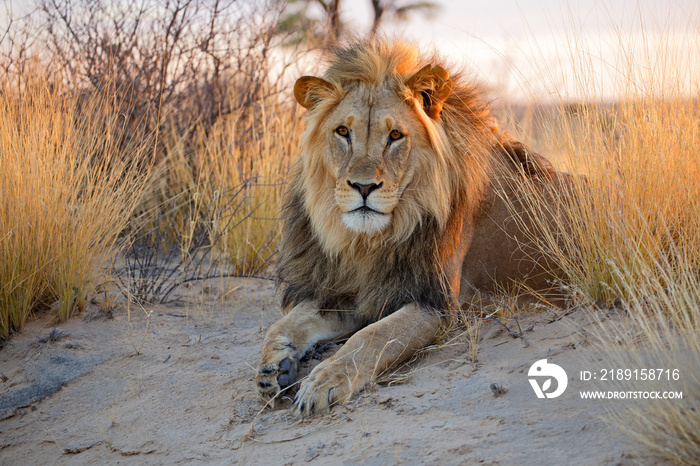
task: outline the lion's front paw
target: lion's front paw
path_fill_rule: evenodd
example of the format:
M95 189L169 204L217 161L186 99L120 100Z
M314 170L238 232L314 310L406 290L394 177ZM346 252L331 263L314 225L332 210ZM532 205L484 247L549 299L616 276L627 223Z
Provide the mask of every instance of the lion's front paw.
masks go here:
M259 396L263 402L267 403L274 399L282 390L295 382L296 378L298 362L295 357L290 351L274 349L263 354L263 357L258 367L256 378L256 386ZM274 407L274 401L270 404Z
M349 371L345 364L331 359L319 364L309 375L307 379L303 381L294 401L293 410L294 414L299 417L307 417L317 414L327 412L334 404L347 402L369 382L369 378L358 373L354 369Z

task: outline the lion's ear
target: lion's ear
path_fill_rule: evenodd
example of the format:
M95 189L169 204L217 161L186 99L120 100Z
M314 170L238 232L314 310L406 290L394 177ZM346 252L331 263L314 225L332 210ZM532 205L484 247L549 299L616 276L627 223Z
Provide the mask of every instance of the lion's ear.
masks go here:
M332 84L320 78L312 76L303 76L296 81L294 88L294 95L297 102L306 109L310 109L324 97L324 94L327 94L335 89Z
M452 89L452 82L449 78L449 74L446 70L439 66L433 66L429 64L424 67L412 76L406 81L406 85L417 95L421 96L426 114L433 119L438 119L444 103L450 94Z

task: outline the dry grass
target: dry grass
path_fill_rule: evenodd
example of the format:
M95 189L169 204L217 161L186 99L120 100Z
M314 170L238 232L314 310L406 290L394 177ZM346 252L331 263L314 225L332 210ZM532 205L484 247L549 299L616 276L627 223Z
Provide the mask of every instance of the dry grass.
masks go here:
M700 454L700 413L690 408L700 394L700 378L697 373L700 362L700 158L700 108L695 87L689 94L675 67L684 63L693 63L699 51L696 43L680 49L695 56L669 56L664 42L649 41L645 46L651 48L658 46L662 50L647 50L645 57L663 57L644 73L645 68L631 56L618 62L618 101L604 106L585 77L592 74L591 55L582 43L571 48L575 72L581 77L579 94L585 96L584 103L574 105L565 101L554 114L543 115L538 126L543 139L541 146L558 157L559 163L573 173L586 175L574 179L573 186L554 195L563 209L555 212L541 196L530 197L532 219L552 217L558 219L555 225L540 224L533 235L540 237L540 247L565 269L571 279L568 291L580 301L599 307L617 306L626 310L627 318L622 326L611 327L601 319L598 326L598 348L610 367L649 368L648 354L652 354L657 367L681 369L682 378L670 388L683 391L685 401L669 400L615 407L607 416L610 423L657 454L680 464L696 464ZM621 385L621 389L640 389L631 381ZM634 48L620 36L621 48ZM678 360L678 352L686 355L683 361Z
M259 114L252 115L247 112L227 116L209 128L198 126L181 134L171 126L163 136L166 157L155 169L138 207L142 213L137 222L139 231L154 227L155 215L163 216L159 220L170 227L164 241L178 247L184 257L191 253L198 234L194 228L203 225L207 237L204 246L210 249L212 263L227 263L228 273L244 275L255 275L268 271L280 235L279 214L289 166L298 149L301 123L296 107L277 100L259 101Z
M54 45L46 50L43 43L30 50L17 47L17 41L0 38L1 105L0 140L0 207L0 320L0 339L21 328L31 311L58 303L62 320L83 307L97 284L104 264L111 261L120 279L116 282L130 300L166 300L173 289L188 281L227 275L266 275L276 248L279 231L278 213L289 164L298 148L301 121L297 110L283 95L282 76L297 56L294 49L277 50L274 59L267 54L285 39L268 33L281 9L271 5L259 6L267 13L255 27L239 18L237 9L198 9L199 2L187 2L185 8L209 22L192 21L171 32L166 21L139 33L147 43L169 43L170 32L185 42L202 34L215 51L173 45L173 63L187 62L192 68L172 70L174 64L155 55L153 66L138 60L132 52L138 41L114 45L104 54L102 34L81 14L72 19L81 23L86 46L75 36L51 42L70 18L55 18L55 5L44 12L56 30L17 24L9 36L32 34ZM117 25L142 16L142 9L116 11L79 0L70 1L78 9L97 8L100 15L118 15L122 20L104 23ZM35 78L30 64L35 53L51 77ZM112 247L120 234L128 248L125 257ZM81 54L85 48L98 50L95 64ZM167 12L175 17L186 14L174 7ZM72 57L67 64L59 58Z
M267 268L275 251L280 233L279 217L283 192L286 186L286 176L291 162L297 154L301 133L301 119L296 106L274 102L270 103L260 102L259 113L254 120L250 117L245 127L249 128L250 135L237 134L235 126L245 115L238 116L238 121L215 127L208 137L201 137L198 166L203 175L199 182L207 196L213 197L221 192L221 203L228 203L227 194L243 188L242 204L229 218L212 219L215 230L224 236L219 250L234 267L234 272L241 274L255 274ZM229 225L226 231L222 229L224 225Z
M26 81L19 89L3 80L0 91L0 338L7 338L10 332L20 330L33 311L57 303L57 318L62 321L82 309L102 281L101 272L130 216L144 182L139 164L144 158L147 145L130 144L123 137L124 122L119 119L119 109L113 108L105 97L96 96L84 101L39 74L25 76Z
M696 285L700 266L700 220L696 214L700 205L700 131L697 124L700 113L697 103L689 99L660 100L631 98L608 108L592 105L582 106L573 114L565 106L557 118L547 122L550 146L572 173L580 174L557 200L566 206L565 212L552 212L542 198L532 198L534 218L554 217L559 220L553 229L542 227L535 234L543 237L539 245L563 266L571 278L576 292L589 302L611 305L620 300L633 301L642 296L656 295L661 284L691 289ZM611 121L604 126L600 121Z
M674 308L662 299L648 299L643 308L627 305L629 318L621 321L600 319L592 332L596 339L594 343L606 366L618 368L640 369L651 368L663 370L662 379L648 382L633 379L612 381L607 389L621 391L669 391L682 393L682 399L633 400L622 402L610 402L605 418L611 426L645 447L650 452L678 464L697 465L700 457L700 413L697 409L697 401L700 397L700 374L697 370L700 365L700 343L698 339L698 323L689 328L676 325L670 325L666 317ZM678 380L666 376L666 370L677 370Z

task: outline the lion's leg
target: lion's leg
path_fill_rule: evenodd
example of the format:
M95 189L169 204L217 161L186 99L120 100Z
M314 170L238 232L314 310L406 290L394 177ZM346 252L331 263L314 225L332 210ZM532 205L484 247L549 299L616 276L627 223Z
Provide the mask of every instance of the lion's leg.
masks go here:
M359 328L359 324L351 312L320 312L313 303L302 303L295 307L281 319L272 325L267 332L263 344L261 358L256 377L256 385L259 395L263 401L267 402L272 399L284 388L295 382L299 359L318 342L331 339L354 332Z
M296 397L293 409L298 416L307 416L326 411L334 404L346 402L390 366L407 360L418 350L428 345L433 340L440 325L440 317L419 307L415 304L410 304L353 335L343 347L332 357L319 364L302 384Z

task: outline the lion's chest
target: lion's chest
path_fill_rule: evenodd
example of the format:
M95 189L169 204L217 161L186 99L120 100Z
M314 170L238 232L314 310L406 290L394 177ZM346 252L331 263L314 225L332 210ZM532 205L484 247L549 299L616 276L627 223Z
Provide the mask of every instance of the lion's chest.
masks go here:
M345 243L343 248L333 248L334 253L329 253L318 234L313 231L309 217L294 215L288 210L285 214L286 223L278 269L284 288L282 303L285 308L291 308L303 302L315 301L322 309L353 310L369 321L375 320L391 313L410 303L418 303L430 308L445 309L444 285L441 280L439 256L435 251L438 228L437 222L428 217L406 240L392 243L381 241L365 241L365 237L357 236Z
M354 310L369 320L374 320L393 313L405 305L416 302L437 308L442 308L444 299L440 279L432 261L418 260L406 248L398 247L391 250L384 249L371 255L341 258L335 261L330 261L324 271L318 276L324 278L314 292L322 308Z
M321 295L319 300L346 306L350 306L354 309L366 300L368 294L377 294L383 288L382 284L386 281L386 271L378 267L377 260L373 257L359 256L346 256L328 260L316 274L321 280L318 284L317 293Z

